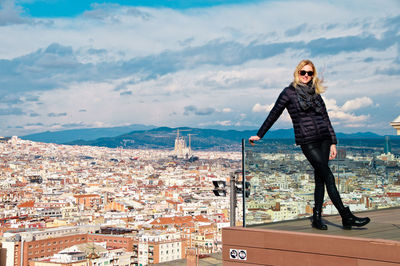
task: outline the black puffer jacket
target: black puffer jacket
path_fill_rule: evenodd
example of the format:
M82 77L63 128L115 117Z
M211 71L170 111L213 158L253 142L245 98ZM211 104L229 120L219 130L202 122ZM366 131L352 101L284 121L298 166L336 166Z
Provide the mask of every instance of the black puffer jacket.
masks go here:
M319 94L317 100L322 104L322 112L318 113L312 108L305 111L301 109L295 88L291 85L283 90L279 96L274 106L263 124L256 135L261 138L262 138L280 116L286 107L292 120L295 136L295 141L297 145L307 144L324 140L331 140L332 144L337 144L336 136L327 113L326 107L321 96Z

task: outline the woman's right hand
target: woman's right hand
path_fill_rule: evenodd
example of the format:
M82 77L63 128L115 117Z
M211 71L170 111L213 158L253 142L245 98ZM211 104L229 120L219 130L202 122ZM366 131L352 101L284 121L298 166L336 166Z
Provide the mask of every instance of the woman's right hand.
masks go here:
M253 145L254 145L254 141L256 141L260 140L260 137L256 136L251 136L249 139L250 144Z

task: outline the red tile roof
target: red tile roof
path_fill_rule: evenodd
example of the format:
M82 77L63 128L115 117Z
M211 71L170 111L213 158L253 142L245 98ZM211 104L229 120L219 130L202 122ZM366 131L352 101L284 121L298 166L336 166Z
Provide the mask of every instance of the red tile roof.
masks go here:
M28 201L20 204L16 206L19 208L33 208L35 204L36 203L32 200L33 201Z

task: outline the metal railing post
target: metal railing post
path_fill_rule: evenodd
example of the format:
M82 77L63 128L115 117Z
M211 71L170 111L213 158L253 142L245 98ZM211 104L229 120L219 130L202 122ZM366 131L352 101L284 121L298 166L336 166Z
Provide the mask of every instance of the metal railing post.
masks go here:
M242 201L243 221L243 227L246 227L246 205L245 188L245 183L246 179L245 174L245 139L242 139L242 178L243 186L242 184L243 190Z
M236 208L237 204L236 189L236 176L234 172L232 172L230 178L230 225L231 227L236 226Z

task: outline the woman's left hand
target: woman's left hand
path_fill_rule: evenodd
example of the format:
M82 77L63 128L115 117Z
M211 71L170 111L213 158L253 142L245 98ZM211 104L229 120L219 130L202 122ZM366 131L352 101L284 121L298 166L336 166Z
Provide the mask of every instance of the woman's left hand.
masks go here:
M335 143L334 145L333 143L330 147L330 153L329 160L331 160L335 159L337 155L337 151Z

